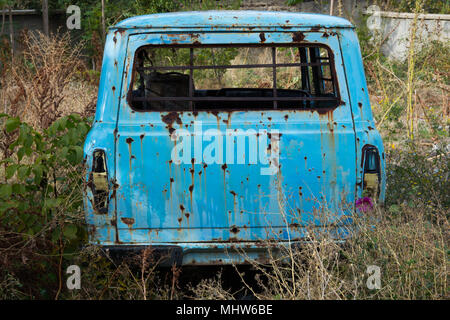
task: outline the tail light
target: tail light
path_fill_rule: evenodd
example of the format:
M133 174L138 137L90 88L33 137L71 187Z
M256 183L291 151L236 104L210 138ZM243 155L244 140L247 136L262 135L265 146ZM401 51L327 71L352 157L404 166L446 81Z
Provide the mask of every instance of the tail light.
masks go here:
M108 181L108 176L106 164L106 158L104 150L95 150L93 154L93 162L92 171L90 175L90 184L92 191L94 199L94 209L99 213L107 213L109 188Z
M380 158L379 153L376 147L372 146L367 146L363 148L363 170L363 187L364 193L368 196L375 198L379 195L381 178L380 162Z

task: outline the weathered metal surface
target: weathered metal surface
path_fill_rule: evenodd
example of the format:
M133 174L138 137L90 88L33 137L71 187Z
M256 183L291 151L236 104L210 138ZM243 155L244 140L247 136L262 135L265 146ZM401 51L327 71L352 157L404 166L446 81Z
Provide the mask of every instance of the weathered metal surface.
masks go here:
M237 29L241 28L250 29L254 31L258 29L271 28L286 30L296 27L306 27L347 28L351 28L352 24L347 20L339 17L317 14L299 13L285 12L249 11L233 11L228 11L183 12L133 17L119 22L115 27L119 29L134 29L141 28L158 29L162 28L177 29L187 29L191 30L197 28L214 30L221 29Z
M376 146L381 154L382 173L380 198L384 200L384 156L382 142L373 122L358 42L350 23L343 19L328 16L292 13L230 12L205 12L201 13L160 14L128 19L118 24L107 36L95 122L87 138L84 150L88 173L92 166L92 152L98 148L105 151L108 170L110 199L107 215L98 215L92 207L92 191L87 187L85 199L86 218L89 225L95 226L95 232L90 235L91 242L103 245L121 245L176 244L184 248L184 264L204 264L225 263L241 259L227 257L227 250L235 245L243 246L249 252L263 244L263 240L271 239L285 243L305 239L307 225L320 229L329 227L338 239L346 236L345 228L351 221L355 200L362 196L362 181L361 150L366 143ZM302 110L224 111L136 112L130 107L127 94L130 89L135 50L142 46L152 44L177 45L250 44L258 45L304 43L321 44L331 49L334 60L340 100L336 108L321 110L308 109ZM249 161L250 154L245 153L245 164L239 164L234 156L232 162L223 155L223 162L207 164L195 154L200 145L203 150L212 142L192 139L192 157L189 163L174 164L171 153L177 142L171 139L171 134L182 129L192 134L200 122L203 132L210 129L217 130L224 150L236 149L236 139L227 142L226 132L254 130L255 136L246 138L246 146L262 129L268 133L269 140L261 141L266 148L279 153L277 174L261 176L261 170L269 165ZM279 133L278 144L271 146L270 131Z

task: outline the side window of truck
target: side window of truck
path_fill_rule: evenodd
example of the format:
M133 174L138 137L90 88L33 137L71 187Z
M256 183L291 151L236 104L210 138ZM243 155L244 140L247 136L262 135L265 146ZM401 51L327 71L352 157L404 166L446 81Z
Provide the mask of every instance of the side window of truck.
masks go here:
M327 46L321 45L298 46L290 45L281 46L259 45L219 46L206 45L193 47L185 46L159 46L153 45L139 48L135 54L132 83L128 96L130 106L137 111L208 111L247 110L326 108L335 108L339 103L340 99L332 52Z

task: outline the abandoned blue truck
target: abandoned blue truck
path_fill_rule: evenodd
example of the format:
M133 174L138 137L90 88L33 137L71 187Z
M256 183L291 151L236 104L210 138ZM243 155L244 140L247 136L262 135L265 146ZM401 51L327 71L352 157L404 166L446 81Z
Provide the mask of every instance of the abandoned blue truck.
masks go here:
M265 259L268 244L289 245L309 240L310 228L331 230L337 240L345 238L358 200L367 195L383 203L385 190L384 152L381 137L374 124L357 36L351 23L341 18L316 14L245 11L206 11L157 14L129 18L110 28L106 39L95 120L85 142L86 184L84 202L90 241L112 252L137 252L149 246L156 252L167 253L170 262L182 265L209 265L243 263L248 259Z

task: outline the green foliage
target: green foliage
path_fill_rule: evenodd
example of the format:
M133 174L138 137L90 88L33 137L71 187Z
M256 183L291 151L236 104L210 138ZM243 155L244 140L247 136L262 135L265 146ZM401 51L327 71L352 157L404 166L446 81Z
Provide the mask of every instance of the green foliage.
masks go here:
M393 206L395 212L396 206L403 204L412 205L413 201L420 201L426 204L429 214L432 215L444 208L448 209L450 206L450 195L448 191L450 188L450 159L445 144L437 144L432 153L425 154L420 146L413 144L408 144L405 151L396 149L387 151L387 159L388 161L387 172L388 191L386 195L386 202L389 207Z
M400 12L414 12L416 5L417 0L377 0L373 2L380 6L384 10L388 10ZM421 0L423 4L423 11L427 13L450 14L450 2L448 1L425 0Z
M293 5L291 6L296 5L300 3L302 3L305 1L303 0L286 0L286 4L289 5Z
M47 129L40 133L29 125L16 118L2 114L3 122L3 135L14 135L13 141L9 146L9 156L2 159L1 163L4 168L4 178L0 186L0 252L8 261L2 268L0 275L7 274L10 269L19 278L30 272L43 272L44 276L35 279L37 287L46 288L42 292L27 288L32 291L34 297L52 298L59 279L55 275L55 265L62 266L87 238L83 222L81 187L83 150L82 146L89 127L89 121L75 114L58 119ZM24 260L31 260L26 266L22 265ZM37 255L44 258L32 259Z

